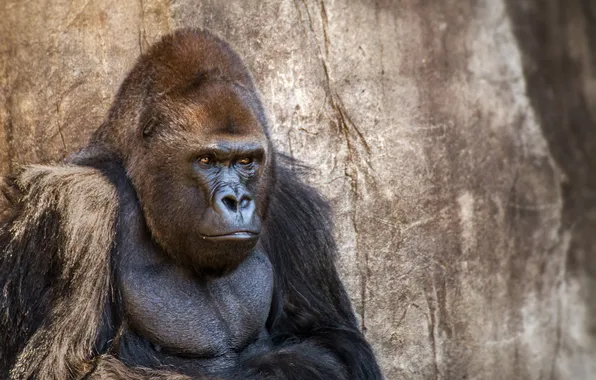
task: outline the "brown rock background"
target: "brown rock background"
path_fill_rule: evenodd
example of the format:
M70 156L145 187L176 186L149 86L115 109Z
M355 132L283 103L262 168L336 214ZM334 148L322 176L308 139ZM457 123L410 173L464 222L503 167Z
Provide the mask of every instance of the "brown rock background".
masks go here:
M205 0L4 0L0 2L0 174L8 174L16 165L61 159L82 145L101 121L118 86L138 55L161 35L182 26L206 27L228 40L245 59L260 88L278 148L315 168L307 179L321 190L334 204L341 255L340 269L367 337L374 346L387 379L596 379L596 4L590 0L375 0L235 0L229 1Z

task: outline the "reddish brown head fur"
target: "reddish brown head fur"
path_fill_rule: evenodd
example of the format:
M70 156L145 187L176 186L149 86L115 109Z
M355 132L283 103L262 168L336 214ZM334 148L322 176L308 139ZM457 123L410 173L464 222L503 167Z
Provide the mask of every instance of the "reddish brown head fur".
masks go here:
M153 116L153 110L181 97L200 96L200 88L211 82L229 83L231 86L244 89L245 104L249 104L266 134L266 118L250 74L241 59L226 42L207 31L196 29L184 29L164 37L139 58L136 64L121 86L106 120L93 136L92 141L106 144L119 153L124 161L129 157L132 142L136 142L141 137L143 128Z

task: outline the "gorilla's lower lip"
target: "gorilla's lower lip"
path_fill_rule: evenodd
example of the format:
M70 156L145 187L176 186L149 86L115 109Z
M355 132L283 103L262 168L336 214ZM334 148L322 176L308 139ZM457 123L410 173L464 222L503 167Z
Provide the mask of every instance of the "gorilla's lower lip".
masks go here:
M257 239L259 237L259 233L247 231L238 231L230 233L217 235L201 235L202 238L208 240L233 240L237 241Z

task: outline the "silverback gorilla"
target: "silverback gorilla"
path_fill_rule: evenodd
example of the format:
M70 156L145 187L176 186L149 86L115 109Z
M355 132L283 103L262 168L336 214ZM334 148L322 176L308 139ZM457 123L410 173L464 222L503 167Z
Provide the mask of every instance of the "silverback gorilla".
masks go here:
M250 75L239 56L224 42L206 31L184 30L164 38L141 57L123 83L104 123L95 131L88 145L59 165L35 165L22 168L3 181L0 235L0 378L19 379L382 379L375 357L360 331L334 264L335 250L328 205L315 190L302 183L288 167L291 159L275 153L269 138L265 114Z

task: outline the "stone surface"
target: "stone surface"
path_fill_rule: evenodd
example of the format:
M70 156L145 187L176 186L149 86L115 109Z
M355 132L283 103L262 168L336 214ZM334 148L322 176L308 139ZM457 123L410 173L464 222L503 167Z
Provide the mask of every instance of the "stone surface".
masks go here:
M313 168L306 179L321 190L334 205L341 256L339 266L366 335L376 351L387 379L595 379L596 367L596 175L596 8L590 0L552 1L546 5L538 0L353 0L291 1L141 0L137 2L73 0L33 1L3 0L0 11L0 174L9 173L16 165L61 159L82 145L100 123L119 84L140 52L161 35L183 26L207 27L230 42L250 66L269 112L273 136L280 150L297 158Z

